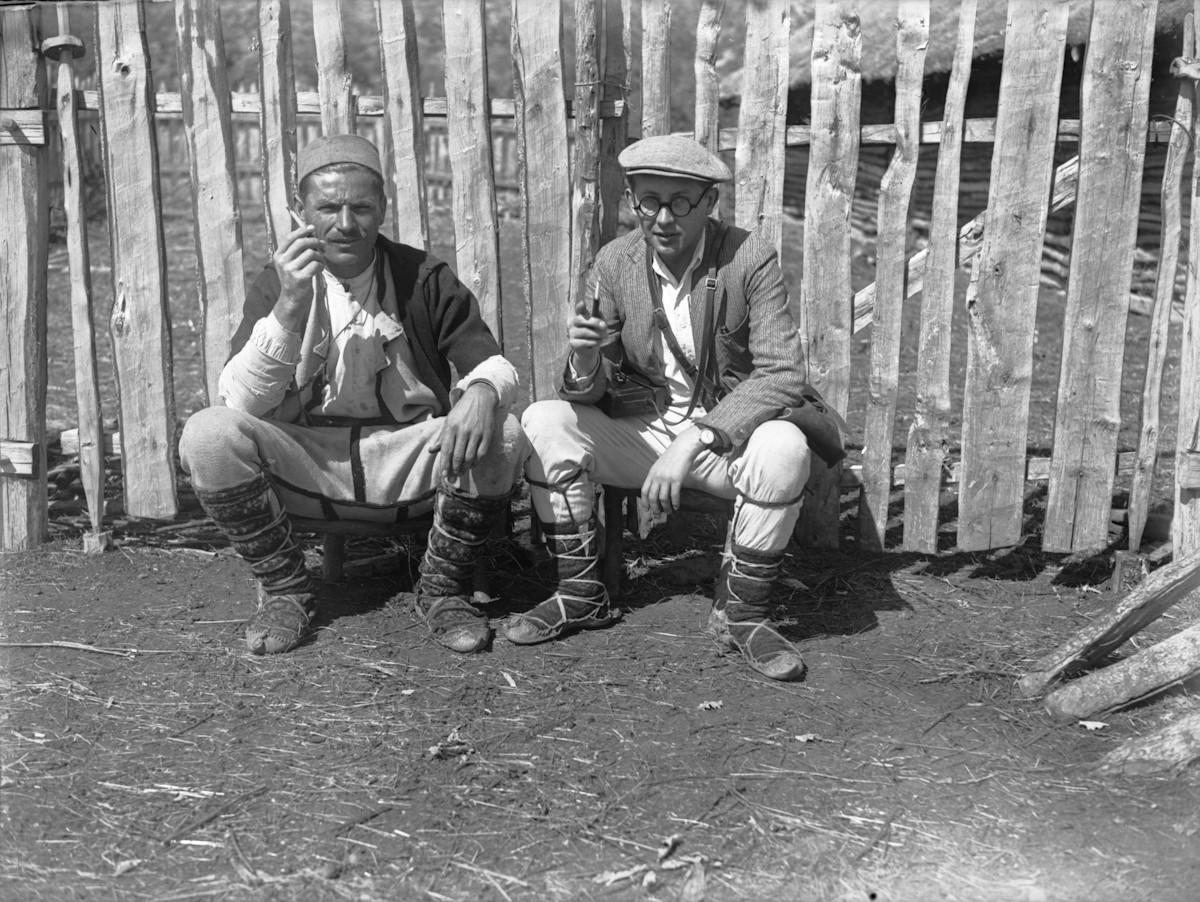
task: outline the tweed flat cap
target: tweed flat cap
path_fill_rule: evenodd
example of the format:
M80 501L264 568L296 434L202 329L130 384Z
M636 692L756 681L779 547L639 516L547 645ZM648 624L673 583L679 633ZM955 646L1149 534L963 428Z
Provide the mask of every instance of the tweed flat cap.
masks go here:
M725 182L733 178L730 170L722 160L695 140L677 135L664 135L645 138L630 145L619 154L618 161L628 175L641 174L653 174L686 178L710 182Z
M323 167L339 163L351 163L363 166L383 178L383 170L379 153L374 144L366 138L353 134L337 134L317 137L304 146L297 155L297 183L301 182L308 175Z

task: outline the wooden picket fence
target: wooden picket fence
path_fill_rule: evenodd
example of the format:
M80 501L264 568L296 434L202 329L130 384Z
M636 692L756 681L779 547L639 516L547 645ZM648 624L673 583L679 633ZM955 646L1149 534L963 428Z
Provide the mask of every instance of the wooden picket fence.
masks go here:
M902 503L904 549L936 551L945 489L957 492L956 548L968 551L1019 544L1030 480L1048 483L1042 545L1052 551L1093 550L1107 545L1117 473L1130 477L1130 546L1140 545L1158 447L1160 394L1170 309L1181 245L1180 194L1194 118L1191 81L1182 80L1175 122L1150 122L1148 96L1157 0L1095 4L1082 85L1082 119L1060 122L1058 110L1069 7L1063 0L1011 0L996 119L964 118L976 0L961 2L955 61L941 121L921 122L922 80L930 12L928 0L896 0L896 108L890 125L860 126L862 44L852 1L815 0L810 124L787 126L789 0L745 3L745 54L737 128L719 128L715 54L726 6L719 0L702 0L696 44L695 136L734 163L732 220L766 234L787 260L802 251L804 266L797 311L812 381L836 408L848 407L855 333L871 325L862 444L841 467L816 466L797 537L820 547L836 547L843 496L857 491L861 546L883 549L889 508ZM373 121L389 168L393 237L418 246L429 244L428 122L444 125L458 272L498 335L505 305L517 305L530 350L523 378L529 400L551 396L572 301L600 243L616 235L622 182L615 156L634 134L664 134L671 109L667 0L575 0L575 72L564 72L560 3L511 0L515 99L489 97L482 0L444 0L446 97L420 96L414 11L408 1L377 0L382 95L358 94L347 73L338 0L312 0L320 90L295 93L288 0L259 0L259 94L228 90L217 0L175 0L182 91L155 92L143 25L147 0L111 0L94 6L100 83L95 93L74 89L70 38L41 32L33 5L0 7L0 210L0 291L8 354L0 363L0 476L3 549L29 548L47 535L45 369L48 123L57 123L72 275L81 470L96 532L101 532L105 437L100 422L87 248L80 201L78 116L94 110L101 125L115 300L109 323L120 408L120 457L127 515L169 519L178 511L175 433L156 118L178 115L187 141L204 329L204 376L210 398L245 296L233 114L256 116L262 162L261 199L269 238L287 230L299 121L316 114L327 134ZM1120 383L1147 142L1165 143L1160 260L1138 450L1119 454ZM1052 455L1027 456L1035 316L1047 216L1075 205L1067 278L1062 358ZM1186 287L1181 379L1172 539L1177 556L1200 545L1200 472L1194 450L1199 422L1200 304L1194 276ZM494 126L510 123L516 150L523 298L500 295ZM851 284L852 218L861 146L894 147L881 180L875 222L876 282L855 292ZM922 291L914 421L904 448L892 447L898 402L901 308ZM951 429L950 329L956 268L971 265L962 429ZM987 209L964 226L957 220L963 142L993 143ZM803 248L783 247L783 173L786 147L807 147ZM910 200L921 154L937 147L928 248L909 258ZM58 91L50 92L39 47L58 64ZM1078 152L1056 168L1054 151L1066 143ZM1190 23L1180 55L1191 57L1195 43ZM1189 246L1200 246L1193 216Z

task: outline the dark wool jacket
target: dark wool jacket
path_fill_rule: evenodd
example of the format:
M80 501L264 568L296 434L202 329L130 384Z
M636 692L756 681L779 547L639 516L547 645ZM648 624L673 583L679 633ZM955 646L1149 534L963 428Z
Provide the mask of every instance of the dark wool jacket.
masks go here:
M376 266L385 267L395 293L400 323L413 351L417 377L434 391L440 408L434 415L443 416L451 409L452 367L460 376L470 372L481 362L502 352L480 313L477 301L446 263L419 249L391 241L380 234L376 243ZM280 404L269 414L273 419L297 422L311 400L324 368L325 352L331 337L320 318L311 316L303 338L301 356ZM231 342L231 359L246 345L257 322L271 312L280 294L280 281L273 266L268 265L248 290L241 323ZM384 278L376 279L382 293Z
M707 258L718 248L717 288L714 307L715 351L711 373L721 400L695 422L725 436L732 451L742 447L758 425L770 419L789 418L804 431L814 451L831 464L844 457L839 419L806 381L807 366L796 326L788 310L786 291L775 249L757 234L713 220L707 226L705 258L693 271L689 312L698 356L702 345L706 294ZM647 273L647 246L641 231L634 230L606 244L597 254L588 296L592 297L598 279L600 315L610 322L621 321L620 340L602 350L602 367L594 380L574 388L566 371L559 390L565 400L594 404L603 397L611 373L620 368L640 374L656 385L667 385Z

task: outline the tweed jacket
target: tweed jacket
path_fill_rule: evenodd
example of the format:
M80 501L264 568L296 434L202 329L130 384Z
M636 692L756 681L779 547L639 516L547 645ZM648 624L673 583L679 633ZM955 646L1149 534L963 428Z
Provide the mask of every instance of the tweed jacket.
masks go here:
M383 269L395 293L399 323L411 346L417 377L433 390L437 405L433 415L442 417L451 409L453 385L452 365L459 375L469 374L478 364L502 352L480 314L477 301L446 264L422 250L397 243L379 235L376 244L376 264L380 269L379 287L383 285ZM257 403L256 415L291 422L307 422L307 414L321 385L330 337L327 324L311 313L299 350L299 358L289 366L271 365L270 370L278 375ZM235 378L231 363L252 342L256 323L271 312L281 289L275 267L268 265L248 290L241 323L232 340L230 358L223 375ZM384 410L398 407L401 399L389 397L384 390L379 399ZM272 358L280 356L277 348L259 349Z
M788 308L786 291L775 249L756 234L712 220L707 227L706 248L719 247L716 301L714 306L715 362L722 398L695 421L723 435L732 451L742 447L759 424L809 404L815 393L805 380L807 369L797 328ZM655 385L666 385L658 328L654 320L646 263L648 248L641 232L636 229L608 243L597 253L587 297L593 297L598 282L599 312L609 323L620 322L620 339L602 350L601 368L593 379L572 383L569 369L565 370L559 393L564 400L593 404L601 399L612 373L621 368L639 373ZM696 267L692 276L690 314L697 350L703 341L706 264ZM818 414L833 416L817 403Z

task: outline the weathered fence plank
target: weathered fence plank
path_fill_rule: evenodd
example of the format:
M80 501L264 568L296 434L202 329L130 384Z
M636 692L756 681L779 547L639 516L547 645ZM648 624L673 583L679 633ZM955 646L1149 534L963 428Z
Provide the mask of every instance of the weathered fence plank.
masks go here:
M642 0L642 102L641 137L667 134L670 130L670 29L671 7L667 0Z
M184 122L189 153L198 273L198 292L203 330L202 355L207 398L213 403L218 398L218 379L229 352L231 338L241 318L245 292L241 226L234 159L229 94L220 14L217 0L176 0L176 28L178 33Z
M171 518L177 511L174 458L175 418L165 256L150 81L142 7L139 0L116 0L98 5L98 47L105 169L107 176L109 226L112 246L113 303L109 323L118 388L123 446L122 462L126 512L134 517Z
M918 344L915 411L906 446L903 539L903 548L926 553L936 552L941 487L950 439L950 372L952 321L957 263L959 183L966 95L970 81L977 0L962 0L959 9L959 28L942 118L943 130L938 152L929 240L929 258L924 280ZM910 269L908 291L912 290Z
M624 69L626 76L623 107L626 121L626 134L629 139L634 140L642 137L642 97L643 93L642 78L642 50L643 46L642 7L643 0L619 0L621 8L622 22L622 41L624 53Z
M90 259L83 189L83 173L78 124L77 102L74 80L74 59L84 53L83 42L70 34L70 16L67 7L60 5L57 10L58 36L42 43L43 55L58 60L57 83L57 107L63 180L63 205L67 223L68 260L71 278L70 306L72 324L76 406L78 418L80 478L87 503L92 532L83 538L84 549L89 552L101 551L108 546L110 535L103 531L105 466L102 418L94 328L94 313Z
M618 34L624 35L627 30L625 20L625 0L603 0L602 14L603 18L602 41L600 110L611 106L619 111L616 115L605 116L601 114L599 122L600 203L599 242L603 244L617 236L620 225L620 214L624 190L624 173L616 158L627 144L629 119L626 106L623 101L628 88L629 71L628 66L629 56L623 41L615 39Z
M1136 465L1131 483L1128 513L1128 548L1135 552L1139 550L1147 520L1160 436L1162 382L1167 354L1182 230L1181 190L1191 139L1187 126L1193 118L1194 81L1181 80L1164 165L1160 196L1162 222L1158 267L1145 374L1143 381L1141 416ZM1181 55L1190 59L1195 53L1195 18L1190 14L1185 17Z
M929 0L899 0L897 19L897 70L894 120L897 130L897 146L881 183L878 208L876 284L877 290L868 368L868 399L862 457L864 485L859 504L859 538L863 549L883 551L892 485L892 450L899 385L899 365L905 283L909 204L917 171L924 62L929 35Z
M1016 544L1021 536L1025 463L1031 384L1033 338L1042 247L1053 168L1053 156L1069 4L1061 0L1012 0L1009 6L993 161L983 243L968 289L968 353L963 424L963 481L959 498L958 545L962 550L978 550Z
M780 252L782 243L783 184L788 84L788 45L790 20L788 0L764 0L760 3L747 4L745 58L741 87L742 91L734 176L736 224L742 228L755 229Z
M288 213L296 186L296 124L297 102L291 39L290 0L260 0L258 24L260 54L259 67L259 81L261 93L260 130L263 195L268 244L272 251L278 246L279 238L295 228Z
M724 0L702 0L697 26L696 52L694 65L695 94L694 138L713 153L719 150L719 107L720 91L719 78L716 66L717 50L725 4Z
M599 226L600 139L599 130L600 69L599 36L600 14L595 0L575 0L575 20L576 86L573 109L575 124L572 175L572 305L585 295L587 277L600 243Z
M1175 450L1176 474L1171 540L1176 557L1200 551L1200 481L1180 479L1179 466L1200 450L1200 272L1194 259L1188 258L1187 283L1183 307L1183 321L1180 351L1180 381ZM1192 165L1190 211L1200 210L1200 166ZM1200 247L1200 215L1191 215L1189 225L1189 253ZM1200 127L1200 103L1194 103L1190 131L1193 143ZM1200 23L1200 8L1194 20Z
M530 332L530 397L536 401L555 397L567 329L572 312L570 219L562 214L570 208L571 193L563 64L560 48L562 17L560 4L543 4L533 0L514 0L512 33L517 115L518 152L520 161L523 232L522 264Z
M321 102L322 134L350 133L354 131L355 114L351 75L346 65L341 6L341 0L313 0L313 28L318 69L318 90Z
M45 196L48 166L45 144L0 144L0 227L0 316L4 325L0 345L0 440L21 441L30 457L28 478L16 478L11 449L0 451L0 551L29 549L45 540L48 522L45 443L47 266L49 238L48 208L40 200ZM0 9L0 108L41 110L46 106L46 75L39 57L38 11L32 6Z
M861 92L861 37L856 3L818 0L815 11L812 58L811 147L807 177L804 229L804 269L798 319L811 381L837 411L845 411L849 400L851 316L851 212L859 152L859 124ZM837 547L840 492L840 466L829 468L814 458L806 499L796 534L806 544L827 548Z
M1140 202L1157 0L1130 0L1124 3L1102 3L1095 6L1082 80L1080 171L1064 326L1064 340L1052 456L1053 463L1043 533L1043 548L1052 551L1088 551L1106 546L1113 487L1112 466L1120 423L1120 394L1129 294Z
M428 248L429 242L424 129L415 13L412 0L375 0L380 37L382 74L385 87L383 156L389 187L389 219L392 236L398 241L419 248Z
M485 321L499 342L503 340L500 308L498 227L494 197L495 190L490 122L488 111L490 107L484 27L485 18L482 0L444 0L443 21L446 32L456 38L448 43L445 55L445 78L448 108L447 124L451 169L453 174L452 209L455 230L456 266L459 278L475 294Z

